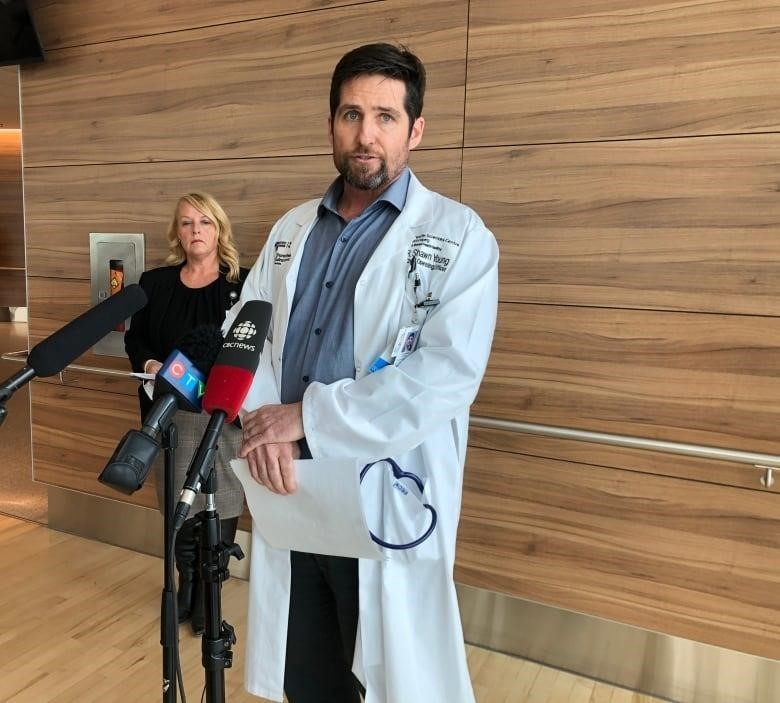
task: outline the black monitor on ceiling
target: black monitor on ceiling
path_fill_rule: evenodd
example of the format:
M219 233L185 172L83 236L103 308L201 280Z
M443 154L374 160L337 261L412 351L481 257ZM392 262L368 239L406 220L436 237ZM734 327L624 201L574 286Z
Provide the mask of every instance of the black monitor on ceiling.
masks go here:
M44 61L44 53L26 0L0 0L0 66Z

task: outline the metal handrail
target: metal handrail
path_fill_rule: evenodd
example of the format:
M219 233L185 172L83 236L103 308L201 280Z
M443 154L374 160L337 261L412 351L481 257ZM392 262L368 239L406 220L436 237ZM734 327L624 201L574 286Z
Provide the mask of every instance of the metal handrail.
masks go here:
M772 488L775 483L775 471L780 470L780 456L775 455L684 443L575 429L571 428L503 420L476 416L472 416L469 421L472 426L538 435L563 439L568 439L629 448L655 451L752 465L753 467L764 471L759 483L766 489Z
M764 468L768 465L780 469L780 456L768 454L742 451L699 445L582 430L577 429L472 416L469 421L473 426L539 435L564 439L572 439L581 441L692 456L703 458L751 464Z
M492 429L497 429L563 439L568 439L628 448L654 451L751 465L766 472L760 482L767 488L771 487L774 482L773 472L780 469L780 456L769 454L727 449L723 448L622 435L555 426L505 420L476 416L471 416L470 421L471 426ZM125 378L135 377L132 372L71 364L64 369ZM28 350L4 353L1 358L7 360L25 362Z
M81 371L100 375L111 376L121 378L138 378L134 373L120 370L75 364L70 364L59 373L61 381L64 373L69 370L76 371ZM20 350L22 351L8 352L1 355L0 359L22 363L26 363L29 350Z

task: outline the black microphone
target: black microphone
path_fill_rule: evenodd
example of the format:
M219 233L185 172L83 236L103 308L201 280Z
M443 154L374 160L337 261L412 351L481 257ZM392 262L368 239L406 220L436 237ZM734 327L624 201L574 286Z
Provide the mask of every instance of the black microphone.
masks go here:
M174 515L174 530L178 531L186 519L193 502L202 484L209 476L214 464L218 438L225 422L232 422L236 417L251 386L271 320L272 305L268 302L253 300L243 305L226 336L208 379L203 400L203 409L211 414L211 418L189 467Z
M155 378L154 403L144 417L140 431L131 429L122 439L98 478L99 481L129 495L141 488L160 450L159 438L177 410L200 413L205 380L208 375L221 349L222 337L220 329L214 325L199 327L183 335Z
M4 381L0 386L0 404L25 384L36 377L47 377L60 372L75 359L94 345L118 325L146 305L148 297L138 284L132 284L87 311L39 343L30 350L25 368Z
M178 409L199 414L202 410L202 401L208 376L222 347L223 339L220 328L214 325L204 325L196 328L182 336L174 350L168 357L156 375L152 399L156 400L165 394L171 393L175 395Z

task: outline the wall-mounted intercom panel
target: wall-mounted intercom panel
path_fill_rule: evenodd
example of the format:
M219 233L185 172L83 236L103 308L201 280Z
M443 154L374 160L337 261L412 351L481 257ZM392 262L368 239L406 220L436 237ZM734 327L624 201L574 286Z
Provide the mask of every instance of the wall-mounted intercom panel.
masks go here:
M122 290L126 286L137 283L144 268L144 233L90 233L91 305L96 305ZM100 355L125 356L124 341L124 333L131 321L127 320L117 325L116 329L108 334L93 347L93 352Z

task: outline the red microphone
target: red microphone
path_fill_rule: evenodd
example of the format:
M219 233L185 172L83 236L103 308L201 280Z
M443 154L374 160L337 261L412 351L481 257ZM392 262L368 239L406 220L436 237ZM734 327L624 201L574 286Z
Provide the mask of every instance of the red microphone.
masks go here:
M211 418L188 469L187 474L174 515L174 530L180 529L201 486L209 477L214 464L218 437L224 424L234 421L250 389L271 321L272 305L264 301L252 300L244 304L227 334L209 375L202 401L202 409L211 414Z
M232 422L236 417L251 386L270 324L272 307L269 302L254 300L244 304L226 336L208 379L202 405L203 409L211 414L220 411L226 413L225 422Z

